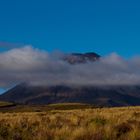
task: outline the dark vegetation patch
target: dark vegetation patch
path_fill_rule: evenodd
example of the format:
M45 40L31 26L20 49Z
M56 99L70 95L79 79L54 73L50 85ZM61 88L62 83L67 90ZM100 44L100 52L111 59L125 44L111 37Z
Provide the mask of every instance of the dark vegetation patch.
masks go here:
M10 103L3 103L1 107L0 105L0 112L41 112L55 110L71 110L82 109L86 109L95 108L95 106L86 104L74 103L64 103L58 104L42 105L25 105Z

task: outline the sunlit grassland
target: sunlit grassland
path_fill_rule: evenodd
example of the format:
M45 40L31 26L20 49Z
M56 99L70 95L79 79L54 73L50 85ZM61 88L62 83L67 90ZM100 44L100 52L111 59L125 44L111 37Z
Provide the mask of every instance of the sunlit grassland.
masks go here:
M0 140L140 140L140 107L123 107L121 108L105 108L87 109L65 110L54 110L39 112L26 112L0 113Z

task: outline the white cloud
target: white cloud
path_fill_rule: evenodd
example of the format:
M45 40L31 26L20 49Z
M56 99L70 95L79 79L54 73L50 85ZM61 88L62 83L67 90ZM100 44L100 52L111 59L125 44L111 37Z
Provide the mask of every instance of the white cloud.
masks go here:
M13 84L23 82L28 82L33 84L48 85L64 84L83 85L119 85L126 84L124 85L133 84L140 84L140 57L135 57L131 59L127 60L124 59L115 53L113 53L100 59L100 60L93 63L79 64L75 65L71 65L58 58L60 58L61 53L57 53L49 54L48 52L37 49L30 46L26 46L22 48L17 48L10 50L6 52L0 52L0 87L7 87Z

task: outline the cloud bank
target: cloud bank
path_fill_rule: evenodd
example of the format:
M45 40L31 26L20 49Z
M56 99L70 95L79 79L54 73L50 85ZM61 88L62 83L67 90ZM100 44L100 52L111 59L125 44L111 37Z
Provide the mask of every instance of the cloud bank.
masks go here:
M73 65L69 64L61 59L60 58L64 55L61 53L49 53L45 51L34 48L31 46L26 46L22 48L16 48L0 53L0 87L7 87L17 83L26 82L37 85L93 85L140 85L140 57L134 57L128 60L126 60L115 53L113 53L107 56L103 57L98 61L94 62L90 62L83 64L79 64Z

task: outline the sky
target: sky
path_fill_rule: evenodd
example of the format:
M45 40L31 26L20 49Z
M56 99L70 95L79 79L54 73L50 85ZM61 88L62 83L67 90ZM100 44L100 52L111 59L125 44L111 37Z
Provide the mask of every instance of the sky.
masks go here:
M9 63L14 53L15 62L20 59L21 63L23 59L20 55L26 56L25 53L30 54L36 55L33 57L41 59L40 53L44 56L42 52L38 51L36 52L35 48L46 51L45 56L49 53L54 51L71 52L95 52L102 56L106 56L114 52L115 56L120 55L122 60L118 60L119 56L115 58L115 62L121 64L124 62L123 58L130 58L136 56L140 54L140 0L74 0L19 0L5 0L0 2L0 52L4 52L3 49L12 49L19 47L24 46L25 55L23 54L21 53L22 49L20 50L15 50L8 52L6 57L3 53L0 54L1 59L0 63L1 67L0 79L2 79L3 73L8 67L11 70L15 69L10 67ZM137 67L135 72L129 68L133 66L131 59L130 61L125 63L128 68L124 70L126 70L128 75L132 72L136 73L132 77L139 77L138 69L139 65L136 60L133 64ZM119 71L123 71L124 67L120 67ZM16 71L22 72L17 67ZM0 88L0 93L4 91ZM29 57L32 63L33 59ZM35 66L38 66L38 63L35 63ZM6 61L2 61L5 57ZM8 80L16 80L12 78ZM25 46L32 46L26 48ZM20 80L23 78L16 78ZM110 58L114 59L114 56Z
M33 0L15 0L13 1L9 0L0 1L0 42L17 43L31 45L35 47L47 50L47 51L60 50L64 52L84 52L93 51L98 53L101 55L105 55L110 53L115 52L119 54L124 57L129 57L140 54L140 5L140 1L136 0L58 0Z

